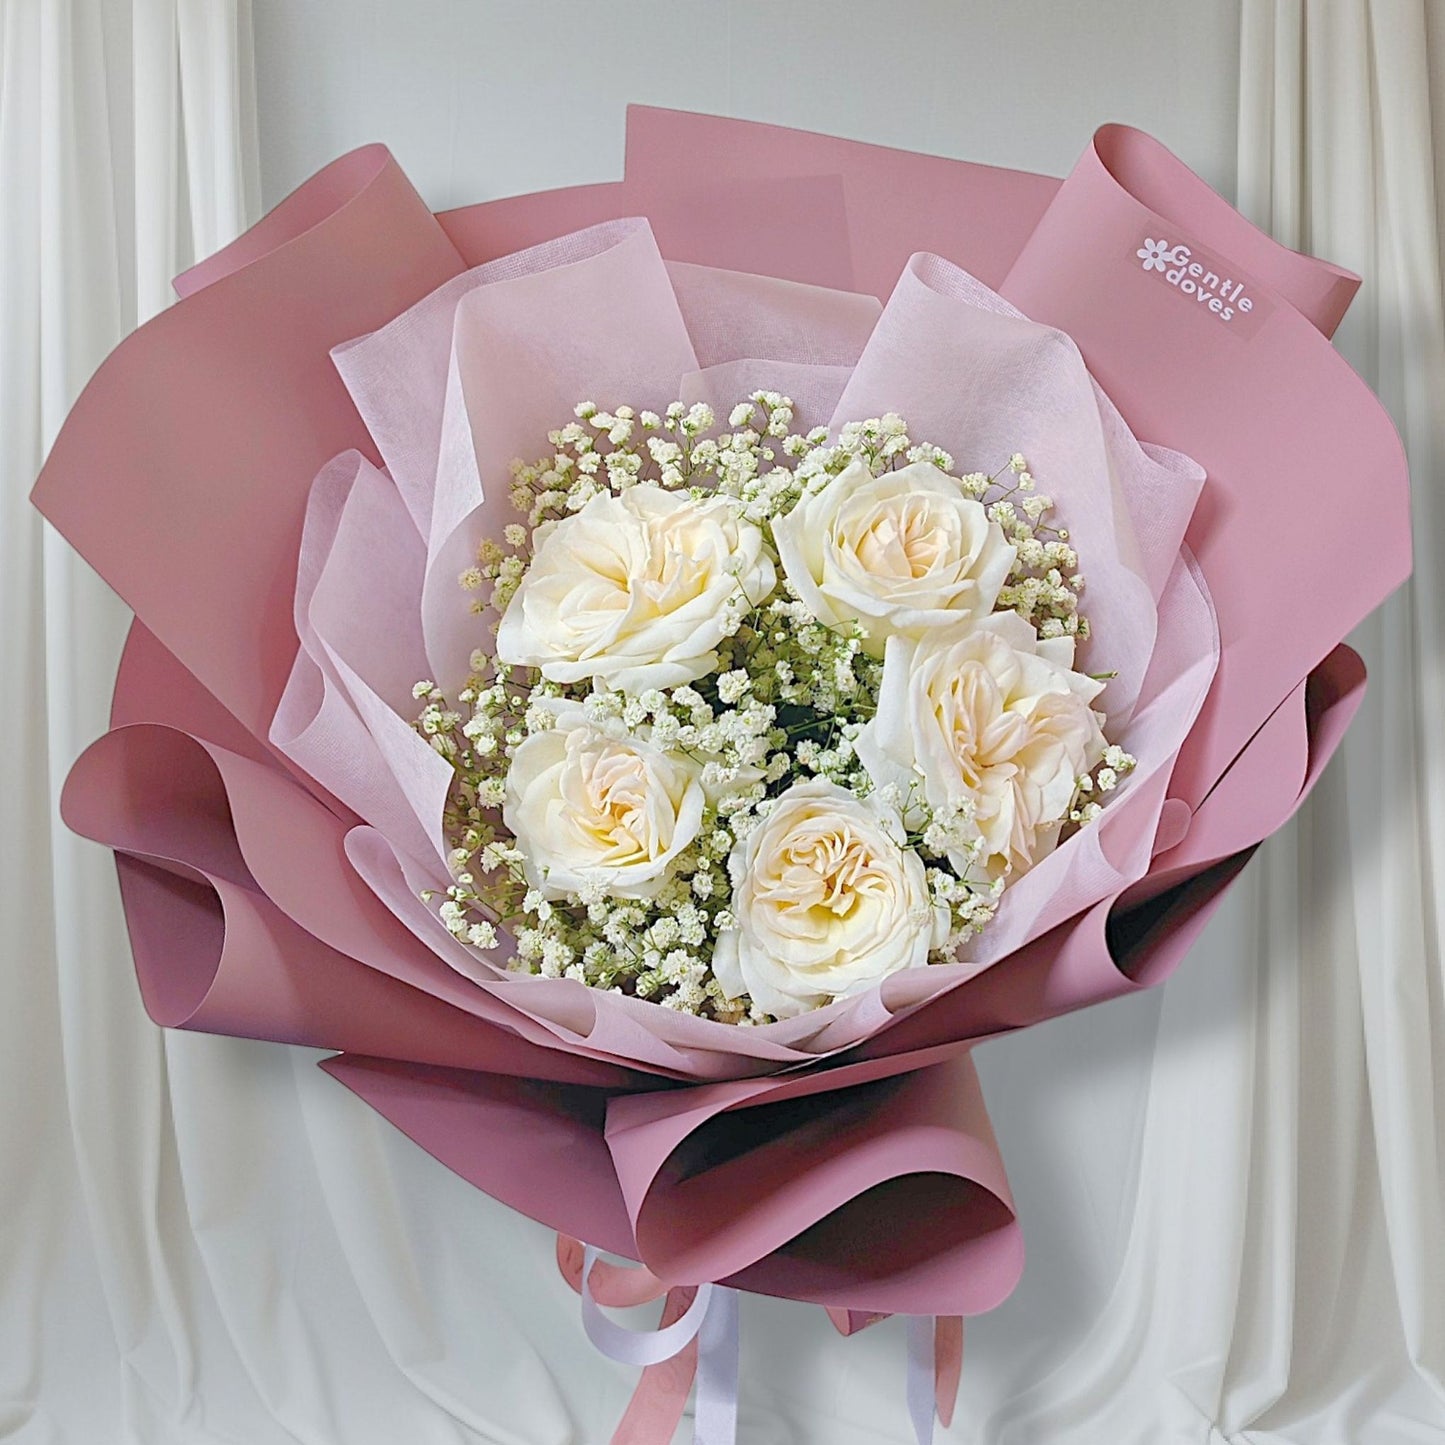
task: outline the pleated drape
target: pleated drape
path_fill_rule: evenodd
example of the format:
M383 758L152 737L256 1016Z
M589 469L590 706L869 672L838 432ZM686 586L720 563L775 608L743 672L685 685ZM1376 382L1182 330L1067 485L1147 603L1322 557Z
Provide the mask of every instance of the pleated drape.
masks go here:
M1316 966L1339 979L1341 1020L1358 1043L1352 1104L1363 1114L1377 1169L1381 1227L1405 1351L1417 1379L1445 1403L1445 998L1442 994L1439 910L1445 876L1445 770L1439 754L1445 706L1445 578L1434 545L1445 540L1445 325L1438 175L1445 149L1445 12L1428 0L1262 3L1244 5L1239 183L1241 209L1285 242L1332 257L1368 279L1338 338L1341 349L1382 396L1402 434L1414 478L1416 570L1412 583L1364 626L1357 641L1371 669L1373 687L1342 759L1302 823L1301 869L1316 891L1339 896L1325 959L1303 958L1305 976Z
M1436 170L1445 146L1445 14L1426 0L1243 0L1237 204L1278 239L1357 269L1366 281L1337 342L1390 408L1408 450L1415 485L1416 578L1353 638L1372 674L1369 696L1343 751L1294 825L1267 844L1188 966L1167 985L1154 1056L1129 1240L1112 1294L1082 1347L1026 1397L1001 1411L999 1441L1091 1441L1406 1442L1438 1439L1445 1426L1445 1175L1442 1171L1445 1047L1438 909L1442 859L1442 575L1433 543L1445 540L1445 343ZM1360 478L1359 505L1369 507L1369 478Z
M176 1162L168 1114L165 1044L138 1007L109 858L64 831L55 812L59 786L74 756L106 723L109 687L128 616L113 596L28 507L27 493L50 441L88 375L127 331L168 302L170 276L194 254L224 242L254 215L259 197L248 5L190 0L8 0L0 10L0 678L0 951L4 957L0 1055L0 1437L42 1440L161 1439L153 1411L181 1398L191 1347L176 1278Z

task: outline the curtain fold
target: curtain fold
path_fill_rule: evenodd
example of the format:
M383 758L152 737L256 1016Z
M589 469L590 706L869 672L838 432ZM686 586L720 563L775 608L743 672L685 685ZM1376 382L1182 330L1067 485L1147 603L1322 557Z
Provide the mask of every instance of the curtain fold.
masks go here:
M1187 967L1167 984L1154 1057L1131 1235L1113 1291L1094 1330L1060 1368L998 1414L999 1442L1076 1441L1403 1442L1438 1438L1445 1425L1445 1087L1445 1030L1439 938L1445 775L1439 756L1445 592L1434 542L1445 541L1445 318L1437 170L1445 153L1445 26L1431 0L1242 0L1238 206L1278 239L1358 270L1366 283L1336 338L1343 353L1381 395L1400 429L1415 481L1416 577L1353 638L1371 670L1367 701L1340 755L1294 824L1267 843ZM1360 505L1368 506L1370 478L1360 478Z
M0 1084L7 1100L0 1146L0 1437L37 1440L168 1439L163 1422L189 1409L193 1322L182 1304L178 1178L169 1118L165 1044L138 1006L110 858L63 829L55 805L69 762L106 725L109 689L128 619L125 609L27 505L29 487L64 415L94 368L123 335L170 300L170 279L198 245L217 246L254 217L259 197L248 8L166 0L11 0L0 11L0 440L4 461L0 511L0 714L0 910L8 959L0 1024Z
M1445 41L1438 8L1422 0L1352 0L1341 4L1246 5L1244 73L1257 123L1271 125L1275 142L1267 156L1240 133L1241 208L1284 240L1327 254L1369 278L1338 340L1343 352L1380 393L1402 434L1414 479L1416 570L1412 583L1363 627L1358 642L1370 668L1372 686L1362 714L1315 813L1333 810L1327 824L1312 813L1316 876L1332 877L1353 903L1349 935L1338 939L1340 972L1354 973L1368 1111L1378 1164L1383 1224L1405 1345L1416 1373L1445 1404L1445 1036L1438 909L1445 864L1445 777L1436 746L1445 698L1441 640L1445 595L1435 542L1445 537L1440 491L1445 454L1445 322L1437 167L1445 149ZM1276 77L1283 69L1304 77L1300 94L1259 84L1266 56Z

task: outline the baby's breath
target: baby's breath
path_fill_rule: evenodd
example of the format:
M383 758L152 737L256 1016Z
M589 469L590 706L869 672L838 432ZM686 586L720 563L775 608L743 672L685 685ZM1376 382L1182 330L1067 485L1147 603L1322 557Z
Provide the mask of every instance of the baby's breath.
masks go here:
M446 930L462 944L512 972L573 980L737 1026L770 1021L748 997L726 998L710 966L720 933L735 926L728 861L789 785L817 777L864 796L875 787L853 746L877 708L884 664L867 652L859 624L825 626L780 574L769 596L732 598L715 670L694 683L629 695L588 683L562 684L500 662L484 645L472 654L469 675L453 700L429 681L417 683L415 729L455 771L444 819L452 883L428 896ZM758 527L776 557L771 525L861 459L875 475L921 461L954 478L963 494L980 502L1017 552L996 606L1023 616L1042 636L1088 637L1088 624L1077 608L1084 581L1066 530L1049 521L1054 506L1017 452L996 472L955 472L955 458L937 446L913 440L895 412L829 430L794 431L794 403L781 393L759 390L729 409L723 427L709 405L674 402L662 412L580 402L567 422L548 434L546 455L511 465L511 501L521 517L484 542L458 579L476 611L499 619L517 592L543 529L574 515L602 493L620 494L640 484L734 499L741 517ZM609 737L635 739L695 761L707 801L696 837L676 858L654 898L620 898L594 882L562 897L547 897L502 821L511 759L527 739L554 727L561 704L580 706L588 726ZM914 790L907 796L886 798L911 819L906 844L923 859L930 898L949 912L950 933L932 960L951 961L994 916L1003 882L958 861L977 860L981 847L969 802L932 811ZM1110 747L1093 773L1079 778L1065 827L1087 825L1135 763L1121 748Z

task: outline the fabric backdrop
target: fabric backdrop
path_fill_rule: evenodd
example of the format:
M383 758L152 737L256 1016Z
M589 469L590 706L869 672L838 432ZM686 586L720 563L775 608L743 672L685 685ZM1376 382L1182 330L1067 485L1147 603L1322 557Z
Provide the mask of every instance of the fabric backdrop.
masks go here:
M394 1445L589 1445L607 1440L634 1376L594 1355L551 1263L551 1235L467 1188L314 1069L314 1053L155 1030L143 1016L130 970L108 856L59 827L54 800L70 760L103 726L124 613L25 505L25 494L66 408L97 362L128 328L167 302L169 276L255 219L259 196L250 9L240 0L5 0L0 52L0 678L0 1090L0 1438L26 1445ZM1445 1008L1434 903L1445 816L1438 752L1445 598L1431 544L1445 535L1436 487L1445 453L1445 339L1440 244L1445 152L1445 16L1427 0L1244 0L1240 20L1238 201L1280 239L1356 268L1367 280L1338 342L1395 414L1410 452L1417 494L1418 578L1356 638L1372 670L1366 712L1297 824L1264 848L1188 963L1165 988L984 1047L979 1060L1031 1249L1024 1286L1000 1312L970 1324L955 1443L1086 1445L1408 1445L1445 1432ZM907 1438L899 1321L842 1341L816 1310L749 1297L743 1307L742 1445L853 1445ZM500 190L557 182L515 154L498 160ZM937 136L938 150L993 160L983 129ZM944 18L935 5L896 6L915 43ZM381 44L379 14L336 38L352 50ZM1193 6L1151 4L1143 12L1184 25ZM634 5L589 6L626 32ZM838 100L832 128L862 134L854 111ZM642 87L628 98L686 104Z

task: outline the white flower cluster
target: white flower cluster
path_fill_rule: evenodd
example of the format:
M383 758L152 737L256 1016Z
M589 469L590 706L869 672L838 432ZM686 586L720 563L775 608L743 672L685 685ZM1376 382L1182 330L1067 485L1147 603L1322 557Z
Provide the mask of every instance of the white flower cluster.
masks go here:
M897 415L797 434L788 398L761 390L730 410L724 431L709 406L674 403L663 413L580 404L541 461L514 464L512 501L525 518L486 542L460 582L495 619L495 645L473 654L472 675L454 700L419 682L417 729L456 769L446 820L454 879L437 906L444 925L461 942L521 972L572 979L727 1023L767 1023L858 992L899 969L952 959L992 918L1001 891L1073 828L1089 823L1135 761L1104 738L1093 702L1104 684L1073 669L1075 641L1087 637L1077 559L1019 455L997 472L957 475L946 451L913 441Z

